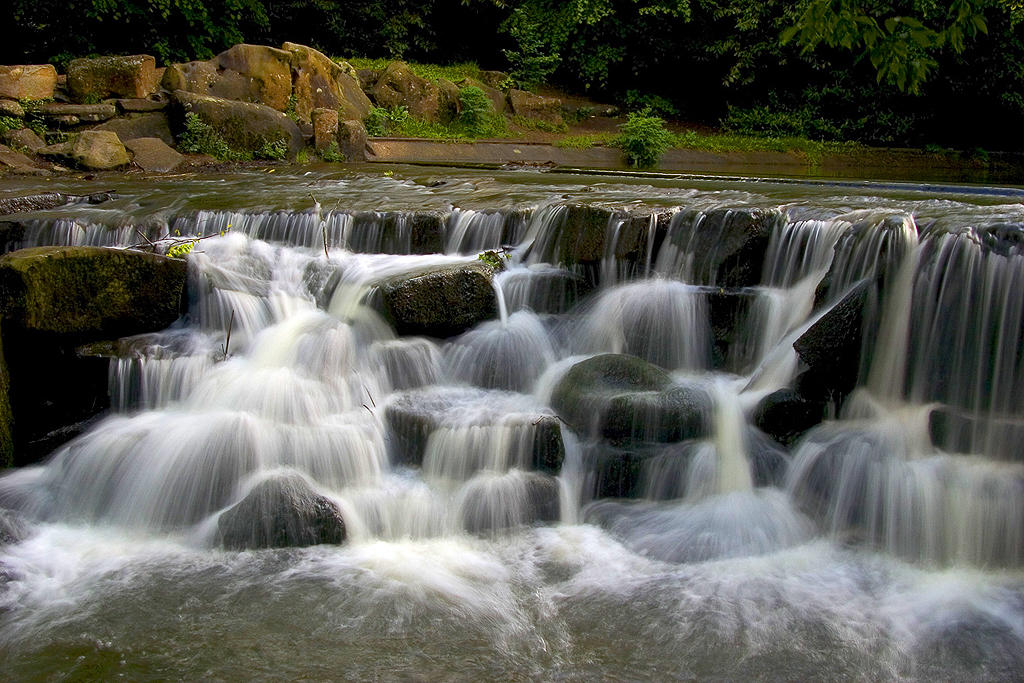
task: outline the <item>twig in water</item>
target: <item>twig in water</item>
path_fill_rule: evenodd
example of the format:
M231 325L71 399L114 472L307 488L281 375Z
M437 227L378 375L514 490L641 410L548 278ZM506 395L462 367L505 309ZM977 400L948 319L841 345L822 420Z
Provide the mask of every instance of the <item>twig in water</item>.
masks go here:
M233 310L232 308L230 316L229 321L224 348L224 357L227 358L229 354L229 348L231 335L233 327L233 322L235 314L234 308Z
M365 384L362 384L363 388L369 399L374 408L376 408L376 405L371 393L370 393Z

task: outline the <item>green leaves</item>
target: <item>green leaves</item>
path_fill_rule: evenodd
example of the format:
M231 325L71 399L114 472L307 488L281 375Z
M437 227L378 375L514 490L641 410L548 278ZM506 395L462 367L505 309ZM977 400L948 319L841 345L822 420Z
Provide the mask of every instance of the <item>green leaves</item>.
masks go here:
M651 115L649 110L628 114L627 122L620 126L621 134L617 144L622 148L627 164L635 168L648 168L656 166L661 157L670 146L673 138L670 133L664 126L664 121L659 117Z

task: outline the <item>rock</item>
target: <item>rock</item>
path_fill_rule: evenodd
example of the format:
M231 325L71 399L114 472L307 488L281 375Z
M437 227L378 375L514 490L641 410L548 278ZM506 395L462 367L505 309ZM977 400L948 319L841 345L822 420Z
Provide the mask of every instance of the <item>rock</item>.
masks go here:
M10 398L10 376L7 368L2 337L2 328L0 328L0 468L12 467L15 463L15 435L13 413Z
M492 70L482 70L479 75L482 82L489 87L500 90L504 89L509 80L509 75L504 72Z
M270 47L245 44L238 44L219 54L210 60L168 65L162 81L164 88L172 92L179 90L211 97L263 105L282 112L287 110L292 92L292 53Z
M48 117L48 121L51 126L58 129L63 129L74 128L82 123L78 116L68 114L70 115L55 115Z
M165 99L135 98L122 98L115 101L119 110L127 114L136 113L150 113L166 109L169 102Z
M446 110L445 99L440 88L434 83L415 75L405 62L391 62L381 73L369 93L374 102L379 106L387 108L405 106L413 117L432 123L446 122L450 120L450 111Z
M590 447L584 454L584 461L588 474L584 482L583 500L607 498L638 498L644 495L644 468L651 458L650 452L619 449L605 444L597 444Z
M0 116L18 118L24 118L25 114L25 110L19 102L12 100L0 99Z
M94 170L107 170L117 168L128 164L131 160L126 149L115 132L107 131L87 130L78 135L72 144L71 157L78 165L84 168Z
M459 501L459 512L464 528L471 533L482 534L545 522L557 522L560 517L560 489L557 480L551 476L537 473L527 473L515 470L499 476L485 475L475 478L466 484Z
M507 98L512 114L531 120L540 121L556 126L564 125L562 114L562 104L561 99L541 96L522 90L513 89L508 92Z
M6 66L0 65L0 98L5 98L17 100L28 99L42 100L53 98L55 88L57 84L57 73L52 64L44 65L18 65Z
M28 128L22 128L20 129L7 131L3 136L4 142L13 147L26 150L30 152L34 153L46 146L46 144L35 132Z
M16 174L35 175L49 175L49 170L38 167L29 157L6 146L0 144L0 169L9 171Z
M156 91L158 84L155 59L148 55L130 55L126 56L105 56L72 60L67 66L67 87L73 101L82 102L92 98L102 99L112 96L132 98L144 98Z
M785 218L780 210L744 209L715 209L707 211L684 211L673 216L666 240L680 256L686 254L689 261L685 267L688 282L721 287L752 287L760 284L764 258L772 232ZM662 253L667 248L663 244Z
M63 162L70 162L73 144L72 141L48 145L36 151L36 154L42 157Z
M39 247L13 252L0 258L0 294L5 334L13 324L23 330L85 337L108 338L164 329L177 319L186 277L186 262L157 255L121 249L93 247Z
M0 199L0 215L6 215L43 210L71 203L82 203L97 204L115 197L114 193L97 193L93 195L70 195L62 193L51 192L39 194L5 198Z
M485 320L497 317L497 302L492 284L493 270L483 263L468 263L459 265L438 267L416 275L395 277L382 283L380 287L385 313L399 335L423 335L441 338L456 336Z
M380 74L379 70L369 69L356 69L356 75L361 87L365 91L369 91L375 83Z
M179 90L174 92L174 98L179 102L184 113L194 113L214 130L229 146L240 151L256 151L268 143L284 139L288 145L288 158L292 160L304 144L300 130L294 122L281 112L265 105L230 100L196 94Z
M930 412L928 426L930 439L935 446L949 453L981 453L990 458L1017 462L1024 461L1024 451L1020 446L1024 441L1024 422L1011 416L989 415L979 415L946 406L937 406Z
M340 120L354 119L361 120L370 112L371 104L361 87L358 79L350 65L339 65L320 52L307 46L286 42L281 48L291 54L292 92L294 98L296 115L302 120L309 121L314 109L327 108L338 111Z
M117 114L116 106L109 104L72 104L54 102L43 104L40 110L49 121L58 121L66 117L76 117L80 122L93 123L99 123L112 118Z
M821 422L826 417L826 404L821 401L809 400L793 389L784 388L763 397L754 410L753 422L759 429L780 443L790 445L810 429Z
M757 340L752 338L747 333L750 315L761 295L754 289L736 289L706 288L703 292L707 307L713 342L712 354L713 367L726 369L732 372L745 373L750 371L748 364L757 360L756 355L756 348L743 348L744 343L756 345Z
M825 390L834 396L846 396L855 386L859 375L862 341L863 307L872 283L866 281L856 286L795 341L793 345L801 360L809 366L810 372Z
M461 105L459 97L459 87L451 81L443 78L438 78L436 83L441 95L441 111L440 116L443 121L451 121L457 118L461 109Z
M367 135L366 129L362 122L357 120L348 120L340 122L337 136L339 143L339 149L346 161L355 162L361 162L366 161Z
M133 154L133 163L144 171L159 173L167 173L176 169L184 162L185 157L170 147L158 138L138 138L126 141L125 145Z
M531 422L535 429L533 452L533 468L540 472L556 475L561 471L565 456L565 448L561 428L561 424L555 416L542 416Z
M413 212L397 211L384 213L374 212L357 212L352 215L354 225L347 245L350 250L366 253L419 254L443 253L443 240L448 214L438 211L423 211Z
M226 548L234 550L292 547L303 547L320 544L342 544L346 539L346 527L339 508L334 502L315 492L303 476L296 473L274 477L258 484L240 502L223 513L218 520L218 542Z
M174 140L167 116L163 113L158 112L122 118L117 118L97 126L95 130L103 130L115 132L123 142L139 138L157 138L169 145L173 145Z
M711 429L712 399L701 387L675 384L668 372L639 358L621 354L602 354L580 362L573 366L558 383L552 395L551 404L561 418L580 435L601 437L614 443L653 442L666 443L707 435Z
M321 152L331 147L332 144L338 145L338 129L339 125L338 110L327 108L318 108L313 110L311 115L314 134L314 146L317 151Z

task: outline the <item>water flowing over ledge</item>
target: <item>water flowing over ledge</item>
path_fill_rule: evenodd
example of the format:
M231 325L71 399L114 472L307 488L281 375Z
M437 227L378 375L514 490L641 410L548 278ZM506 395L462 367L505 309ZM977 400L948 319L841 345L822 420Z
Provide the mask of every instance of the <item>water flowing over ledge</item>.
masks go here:
M935 198L910 190L877 194L742 183L626 183L532 174L433 176L418 169L400 177L263 177L167 182L145 192L128 182L110 202L5 217L7 250L39 244L147 245L165 238L202 237L189 256L189 312L170 330L120 341L109 368L110 414L43 462L0 477L0 641L8 669L20 678L96 669L105 675L206 677L311 675L546 678L725 677L1016 678L1024 667L1024 325L1024 206L981 195ZM466 269L488 276L493 304L464 329L433 337L400 335L392 287ZM247 524L238 511L262 509L271 520L282 500L319 517L302 527ZM440 278L433 302L451 317L469 296L461 280ZM202 652L202 642L219 632L239 653L214 660ZM245 551L297 537L345 544Z

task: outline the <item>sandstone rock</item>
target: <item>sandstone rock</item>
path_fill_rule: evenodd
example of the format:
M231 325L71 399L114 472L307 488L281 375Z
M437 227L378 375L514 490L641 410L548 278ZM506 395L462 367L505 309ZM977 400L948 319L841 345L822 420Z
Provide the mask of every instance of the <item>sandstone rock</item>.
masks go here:
M312 123L314 131L314 144L315 148L319 153L328 148L333 144L337 145L338 141L338 125L339 119L337 110L328 108L317 108L312 111Z
M42 157L53 160L60 161L70 162L73 144L73 142L69 141L68 142L58 143L46 146L38 150L36 154Z
M59 120L63 117L72 116L82 122L97 123L113 118L117 113L116 107L111 104L71 104L54 102L43 104L40 110L47 119L54 121Z
M35 132L28 128L22 128L15 130L7 131L3 136L4 142L13 147L23 149L35 153L47 145Z
M65 129L75 127L82 123L78 116L67 114L69 115L55 115L48 117L48 123L53 127L59 129Z
M67 87L72 100L81 102L91 98L105 98L111 96L135 98L143 98L156 91L158 83L155 59L148 55L131 55L127 56L107 56L71 60L67 68Z
M295 112L300 119L309 121L314 109L325 108L337 110L342 120L349 119L362 120L369 112L372 104L363 92L358 79L350 65L339 65L320 52L306 46L286 42L281 48L291 54L292 90L295 100Z
M316 493L302 476L296 473L277 477L259 483L237 504L222 514L217 522L220 545L234 550L291 547L303 547L325 543L340 544L346 540L346 527L338 506L327 498Z
M25 114L25 110L19 102L12 100L0 99L0 116L19 118L24 118Z
M0 170L5 170L12 173L26 175L45 175L50 174L48 170L36 166L32 159L23 154L12 149L4 145L0 145Z
M450 120L450 112L446 112L444 104L445 100L440 88L434 83L413 74L408 65L403 62L392 62L383 71L370 91L371 96L378 106L389 108L401 106L407 107L410 114L419 119L435 123Z
M201 95L264 105L281 112L287 110L292 92L291 53L266 46L238 44L207 61L198 61L168 66L163 77L163 86L170 91L180 90Z
M293 121L279 111L265 105L223 99L178 90L173 93L185 113L194 113L207 124L233 148L242 151L256 151L268 143L284 139L288 145L288 157L293 159L304 144L301 132Z
M443 78L440 78L435 82L441 93L441 119L445 121L450 121L457 118L461 109L461 104L459 98L459 87L453 82Z
M113 119L98 126L94 129L115 132L121 140L125 142L129 140L141 138L158 138L170 146L175 142L166 114L159 112Z
M18 100L23 99L48 99L53 97L55 88L57 84L57 71L52 65L20 65L6 66L0 65L0 97Z
M545 122L559 127L564 124L562 116L562 104L560 99L538 95L522 90L513 89L508 92L508 102L513 114L527 119Z
M133 153L133 163L140 168L149 172L163 173L170 172L178 168L184 162L185 157L170 147L158 138L136 138L125 142L125 146Z
M122 112L129 113L149 113L164 110L168 105L168 101L164 99L136 98L122 98L115 101L116 105Z
M339 149L346 161L359 162L366 161L367 131L362 122L357 120L348 120L340 122L337 137L339 144Z
M78 135L72 144L71 153L71 158L81 167L94 170L108 170L129 164L131 160L123 144L115 132L107 131L87 130Z
M468 263L462 265L438 267L418 275L396 277L384 282L380 287L385 313L400 335L423 335L442 338L458 335L482 321L497 317L497 302L491 282L493 270L483 263Z

